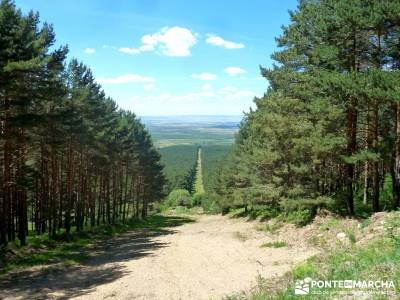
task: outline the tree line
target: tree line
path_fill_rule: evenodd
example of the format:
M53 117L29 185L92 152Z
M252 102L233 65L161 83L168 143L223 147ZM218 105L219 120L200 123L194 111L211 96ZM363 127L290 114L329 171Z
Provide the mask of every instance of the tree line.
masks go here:
M218 176L218 172L223 166L226 163L225 160L227 156L228 158L231 147L231 145L226 145L222 144L218 145L209 144L211 145L202 145L202 154L203 176L204 188L207 193L211 191Z
M269 87L263 97L255 99L256 109L249 112L241 123L229 164L220 174L214 186L214 192L221 206L266 204L272 207L297 209L302 206L329 206L348 215L359 213L399 208L400 201L400 0L302 0L295 11L290 12L290 22L276 40L279 48L272 56L275 62L271 68L261 68L261 73L269 81Z
M194 189L194 183L196 174L198 146L196 145L175 145L160 148L159 151L162 157L161 160L164 165L164 173L167 180L167 184L165 187L165 194L168 194L175 189L185 189L191 193Z
M149 204L161 198L165 181L159 154L154 147L149 133L137 117L131 112L119 109L114 100L106 96L102 88L95 80L90 68L75 59L67 63L66 59L68 51L66 46L54 48L55 36L52 26L46 23L41 24L38 14L31 11L24 16L11 0L1 0L0 5L0 97L1 113L0 182L0 244L4 245L17 238L23 246L30 228L37 234L48 233L53 236L62 229L69 234L73 225L78 232L88 225L92 226L126 220L132 216L146 216Z

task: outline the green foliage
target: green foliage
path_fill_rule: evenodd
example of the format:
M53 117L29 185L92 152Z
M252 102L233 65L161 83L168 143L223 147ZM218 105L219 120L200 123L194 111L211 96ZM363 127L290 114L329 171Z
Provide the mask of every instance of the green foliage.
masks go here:
M240 121L240 116L167 116L161 116L157 117L142 117L142 119L149 129L151 134L155 141L156 145L161 148L182 145L206 147L216 145L225 145L228 147L233 143L234 135L237 131L237 125Z
M388 216L385 220L384 223L385 230L389 237L400 247L400 212L397 211L390 214Z
M253 210L256 218L259 218L260 221L264 221L272 219L276 217L280 214L280 211L276 208L272 208L268 206L262 209L254 208L253 207L252 213L253 215Z
M386 176L384 176L382 189L380 193L380 203L382 207L383 208L387 210L391 209L395 209L394 205L393 192L393 180L391 175L390 174L386 174Z
M330 219L326 222L324 223L319 227L321 231L326 231L330 230L334 228L339 224L339 220L334 218Z
M178 189L170 192L165 202L170 207L183 206L187 206L187 207L191 206L191 196L189 192L189 191L182 189Z
M219 200L219 196L214 194L207 193L203 195L201 201L201 207L203 208L204 212L212 214L220 213L222 212L222 208L219 205L220 201Z
M206 195L203 193L195 193L191 196L190 205L190 206L194 207L195 206L202 206L202 202L203 204L206 200Z
M264 231L273 234L277 232L278 230L284 226L284 223L277 220L276 222L269 224L259 225L261 226L257 227L257 230Z
M238 209L233 209L229 212L229 216L233 218L239 218L248 216L248 211L245 210L245 208L236 208Z
M216 214L221 212L220 208L217 203L218 203L212 195L205 193L194 193L190 198L188 207L197 208L201 208L204 213Z
M169 189L184 188L190 191L194 190L194 183L196 175L198 146L196 145L178 145L161 148L160 152L162 156L162 161L164 165L164 172L169 184ZM210 145L206 144L201 146L202 152L201 156L202 164L202 174L203 184L206 191L209 192L216 181L219 172L230 149L230 145Z
M311 211L307 209L303 209L305 210L300 210L290 211L289 213L281 215L279 218L285 221L285 222L292 223L298 226L304 226L310 223L314 217Z
M273 242L267 242L262 244L261 247L276 248L280 248L288 246L286 245L288 244L284 241L277 241Z
M344 249L336 248L318 255L310 258L306 261L295 266L291 272L285 276L284 287L279 287L269 284L268 280L260 285L254 292L246 297L246 299L256 300L261 299L297 299L302 296L294 295L295 280L303 280L308 277L313 279L324 280L346 280L350 278L354 280L390 281L394 282L396 295L400 292L400 273L399 269L400 255L400 244L398 240L398 232L394 236L392 233L400 230L400 217L398 211L388 215L385 221L385 227L388 228L386 235L380 237L365 244L358 245L353 243L350 249ZM343 294L339 294L339 289L328 288L330 289L318 289L327 299L343 297ZM311 290L307 298L313 297Z
M196 163L197 159L197 151L198 147L195 145L179 145L175 146L172 146L160 148L161 157L161 161L164 166L164 173L168 181L168 193L174 189L186 189L190 191L193 189L193 182L195 174Z
M232 152L217 179L213 191L222 197L221 207L233 208L262 204L281 207L283 211L300 210L305 214L305 209L314 214L317 208L328 206L339 212L355 215L354 207L363 214L396 207L400 204L399 152L393 150L398 148L400 138L395 130L400 124L395 116L398 109L399 94L398 83L400 76L399 50L397 17L400 13L400 6L394 1L371 1L343 0L333 1L324 0L320 1L300 1L297 10L290 12L290 23L283 27L283 32L277 39L279 50L271 56L276 63L269 69L261 68L262 75L269 81L269 87L264 96L255 99L256 109L249 112L242 121ZM367 204L354 203L364 182L365 176L370 186ZM382 174L382 170L391 170L392 185L388 176ZM312 200L301 200L302 204L295 204L300 199L316 199ZM362 167L367 164L367 175ZM348 34L354 32L363 34Z
M315 276L318 272L318 270L314 263L312 262L314 262L316 258L310 258L309 260L296 266L293 270L293 278L302 280L303 279L311 276ZM316 277L310 277L313 278L318 278Z
M365 246L357 246L350 251L346 250L338 250L309 260L301 265L296 267L293 272L293 279L303 279L307 277L316 278L320 280L344 280L350 278L355 278L358 280L393 280L396 288L396 292L399 293L400 274L398 271L398 262L400 258L400 247L391 241L385 240L381 240L370 243ZM286 296L293 295L294 289L293 283L282 293ZM332 289L328 289L324 291L331 297L337 294L338 290Z
M205 192L203 182L203 162L202 148L200 147L198 148L198 152L196 168L195 180L193 186L193 191L196 193L202 194Z
M346 230L346 232L347 236L352 244L355 244L357 242L355 234L352 230Z
M200 214L202 213L201 208L197 207L190 207L182 206L178 206L174 208L170 211L174 214L172 215L185 215Z
M379 202L382 209L388 211L396 208L395 200L393 197L393 180L391 174L386 174L383 178L383 183L379 195ZM364 204L363 201L363 186L355 191L354 199L355 203L356 215L362 218L367 218L374 212L370 204L371 203ZM368 190L368 195L371 196L372 192L371 186ZM339 211L341 209L336 209Z
M202 153L203 175L203 181L206 192L211 192L213 187L218 179L217 178L221 171L222 167L225 163L230 150L232 145L202 145Z
M2 130L0 151L5 160L0 167L2 192L0 202L0 244L14 243L18 239L21 244L26 244L27 224L33 223L37 234L47 233L56 237L62 226L68 236L74 224L79 232L89 221L92 227L104 223L112 224L125 221L133 215L145 217L152 203L164 197L163 190L165 182L159 155L146 128L134 113L119 108L114 100L106 96L89 67L75 59L67 60L68 47L64 46L54 47L56 37L51 25L39 19L39 14L32 12L25 14L17 8L13 0L1 0L0 6L0 114Z
M372 222L370 218L365 218L367 219L363 219L360 223L360 228L363 229L369 226Z
M284 212L289 212L297 210L309 210L314 216L318 210L324 208L329 208L332 204L332 199L331 199L327 197L319 197L316 199L286 199L281 201L280 204L281 207Z

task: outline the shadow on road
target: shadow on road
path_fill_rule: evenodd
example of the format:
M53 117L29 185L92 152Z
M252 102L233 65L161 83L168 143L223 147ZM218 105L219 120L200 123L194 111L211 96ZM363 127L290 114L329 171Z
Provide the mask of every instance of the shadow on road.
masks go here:
M168 244L155 241L154 238L163 235L176 233L170 228L194 221L188 218L173 216L166 216L154 215L134 226L135 229L123 233L108 240L101 241L95 246L86 251L90 253L90 258L84 261L80 265L74 266L63 266L59 264L52 265L45 267L35 267L24 270L17 271L4 275L0 279L0 299L4 298L35 299L66 299L85 294L93 290L96 286L108 283L120 278L126 274L122 265L117 264L124 261L138 259L145 256L152 255L159 249L168 246Z

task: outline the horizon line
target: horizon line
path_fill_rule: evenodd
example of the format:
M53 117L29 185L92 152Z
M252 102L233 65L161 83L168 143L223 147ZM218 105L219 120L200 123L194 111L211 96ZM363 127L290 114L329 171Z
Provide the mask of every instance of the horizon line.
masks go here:
M197 117L201 116L202 117L208 117L212 116L225 117L241 117L244 115L242 114L231 115L229 114L185 114L167 115L143 115L135 114L139 117L178 117L182 116L189 117L193 116Z

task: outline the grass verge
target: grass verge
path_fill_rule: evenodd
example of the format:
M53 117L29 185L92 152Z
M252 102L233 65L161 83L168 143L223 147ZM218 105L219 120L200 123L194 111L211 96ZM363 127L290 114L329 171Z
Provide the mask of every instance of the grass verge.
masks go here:
M262 279L258 280L258 284L251 293L244 293L237 295L228 297L229 300L247 299L254 300L277 299L340 299L342 298L351 299L359 297L363 299L397 299L400 295L400 213L393 213L385 219L386 229L385 233L365 244L351 244L345 247L339 247L315 256L296 266L291 271L281 278L274 280L270 280ZM360 281L393 281L395 288L389 289L384 288L380 289L362 288L351 289L341 288L327 288L310 287L309 294L304 296L299 295L295 295L295 284L297 280L303 280L309 278L315 281L349 280Z
M54 263L73 264L81 262L89 257L89 249L95 244L110 238L121 233L132 230L145 229L151 232L159 233L166 232L168 227L175 227L194 220L181 216L169 216L157 214L149 216L144 219L132 219L123 224L107 225L102 225L95 227L86 229L80 232L72 232L69 236L64 233L57 234L54 238L47 235L36 235L28 237L28 245L23 247L11 243L4 248L0 250L0 274L5 274L13 270L38 265L44 265Z

